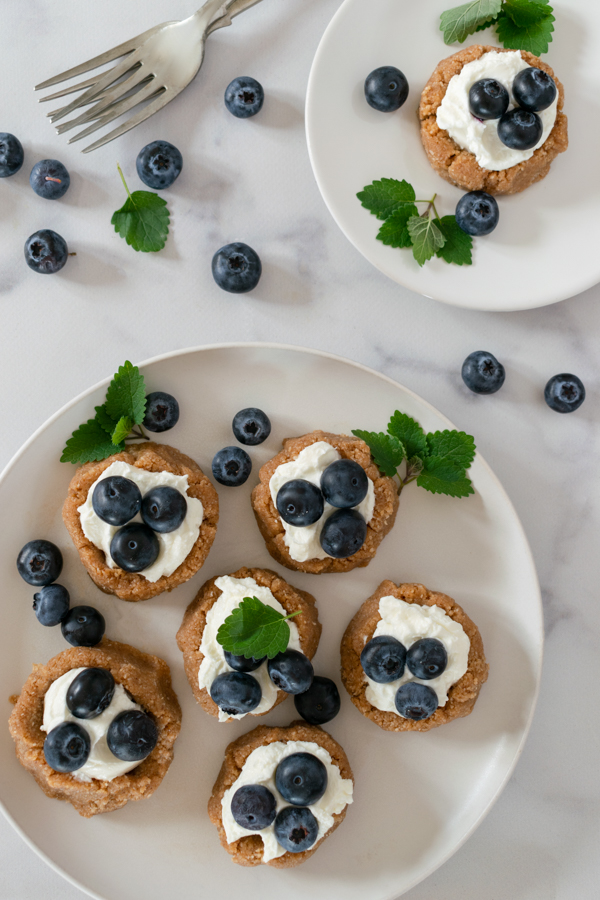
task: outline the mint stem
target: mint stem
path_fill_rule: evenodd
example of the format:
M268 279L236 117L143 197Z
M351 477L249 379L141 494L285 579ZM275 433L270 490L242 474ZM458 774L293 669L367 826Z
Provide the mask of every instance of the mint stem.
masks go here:
M131 195L126 182L121 168L119 164L120 163L117 163L117 167L126 191L130 199L131 199Z

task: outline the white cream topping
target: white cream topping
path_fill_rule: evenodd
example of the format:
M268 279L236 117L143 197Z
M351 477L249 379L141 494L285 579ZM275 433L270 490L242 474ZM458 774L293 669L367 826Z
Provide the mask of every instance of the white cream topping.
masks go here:
M451 618L438 606L422 606L416 603L408 603L391 596L387 596L380 599L379 612L381 618L375 630L373 637L381 635L392 636L401 642L408 650L412 644L423 638L436 638L443 643L448 655L448 663L443 673L434 679L426 680L416 678L406 666L403 676L395 681L387 684L379 684L364 675L367 682L366 699L376 708L399 715L395 705L395 695L400 686L409 681L425 684L436 692L438 699L438 706L444 706L448 700L447 691L467 672L470 641L462 626Z
M119 527L110 525L99 518L93 509L92 500L95 487L103 479L113 476L122 476L136 483L143 497L151 489L160 486L168 486L177 489L187 500L187 514L179 528L169 533L156 533L159 543L159 553L155 562L149 567L139 573L152 584L164 576L170 576L187 557L197 539L203 518L203 506L200 500L187 495L188 485L188 475L180 476L166 471L151 472L121 461L116 461L107 468L89 489L85 503L78 508L83 533L96 547L105 553L107 567L118 568L110 555L110 544ZM137 514L131 521L142 522L141 515Z
M279 466L271 477L269 485L272 499L275 506L278 492L285 482L302 478L320 488L322 474L330 464L342 458L341 454L326 441L318 441L303 449L294 460ZM312 559L324 559L329 556L320 545L320 535L325 522L337 509L326 502L323 515L316 523L305 527L293 526L280 519L285 531L285 543L293 560L303 562ZM375 494L373 482L368 477L368 489L366 497L355 509L361 514L368 524L372 519L375 503Z
M543 126L543 134L538 144L530 150L513 150L504 145L498 137L498 119L481 121L472 115L469 108L469 92L473 84L485 78L495 79L508 90L510 98L509 110L516 106L512 91L512 84L517 74L531 66L523 60L519 51L502 53L491 51L464 66L462 70L450 80L445 96L437 112L437 125L446 131L457 144L475 155L477 162L483 169L490 171L502 171L531 158L536 150L544 144L553 129L557 115L558 95L550 107L539 113Z
M210 692L210 688L217 675L234 670L226 662L222 646L217 641L217 631L225 620L240 604L245 597L256 597L262 602L284 615L289 614L268 588L259 585L254 578L235 578L231 576L222 576L216 580L215 585L222 593L208 612L199 650L204 656L198 672L198 681L200 688L205 688ZM250 673L260 684L262 695L259 705L252 711L252 715L259 715L271 709L276 701L278 690L269 677L266 659L258 669ZM302 651L297 627L293 619L288 621L290 632L289 649ZM223 722L232 719L242 719L247 713L231 716L219 709L219 721Z
M122 685L116 683L114 694L110 704L99 716L91 719L79 719L72 715L66 703L67 692L71 683L87 667L81 667L69 671L54 681L50 686L44 697L43 723L41 730L49 732L62 723L67 721L76 723L88 733L91 743L90 754L85 764L79 769L71 773L77 780L88 782L94 779L109 781L130 771L140 764L140 761L123 761L114 756L108 747L106 737L110 725L115 717L120 713L127 710L142 710L140 706L130 699Z
M225 793L222 800L222 819L228 843L232 843L247 835L257 834L263 839L263 859L265 863L283 855L286 851L276 840L273 825L259 831L251 831L238 825L231 812L231 801L237 790L244 785L257 784L267 787L275 797L278 813L283 807L291 805L278 793L275 784L275 773L280 760L296 752L308 752L319 758L325 764L328 779L326 792L318 802L309 806L319 825L317 841L323 837L334 823L334 815L340 813L353 799L353 780L342 778L340 770L327 751L315 742L305 741L290 741L288 742L275 742L256 748L248 757L237 780Z

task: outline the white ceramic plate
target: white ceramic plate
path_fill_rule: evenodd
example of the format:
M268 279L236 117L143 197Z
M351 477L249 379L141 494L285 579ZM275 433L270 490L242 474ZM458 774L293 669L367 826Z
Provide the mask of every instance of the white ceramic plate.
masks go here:
M361 206L355 195L366 185L383 177L406 179L414 184L418 197L431 197L437 190L439 215L452 214L463 191L448 184L431 169L421 145L417 112L421 91L439 61L471 43L497 43L492 29L468 38L464 45L445 46L439 27L439 14L461 0L345 0L327 29L315 57L308 88L306 121L309 151L316 179L328 208L345 235L368 260L390 278L420 294L457 306L498 311L534 308L572 297L600 281L600 255L597 249L600 168L597 164L597 149L600 142L600 71L596 53L600 42L600 5L584 0L555 1L555 37L546 58L565 86L571 148L554 162L547 178L519 195L499 198L501 221L493 235L475 240L474 265L462 268L434 259L420 269L408 250L391 249L375 239L380 222ZM364 98L364 80L369 72L382 65L395 65L404 72L410 83L410 96L400 111L389 115L370 109Z
M70 805L46 798L17 760L6 727L0 729L0 797L7 815L25 839L52 867L93 896L113 900L183 898L285 900L391 900L422 879L453 853L479 823L507 781L523 745L537 696L542 650L542 618L538 582L526 539L509 498L480 456L471 468L476 495L463 501L434 496L412 485L403 494L397 523L368 568L341 575L310 576L280 570L292 583L315 594L324 632L315 662L317 671L339 680L339 642L349 619L383 579L419 581L453 595L481 628L491 673L472 715L424 735L384 733L358 713L341 687L343 706L328 729L347 751L356 776L355 802L342 825L308 864L292 870L248 869L233 866L205 812L226 743L260 723L251 718L231 725L220 724L196 706L174 640L184 609L205 579L248 565L275 567L257 530L249 500L257 468L280 449L281 439L320 427L342 433L356 427L381 430L396 407L417 418L428 431L452 426L440 413L408 390L377 373L333 356L289 347L246 345L201 348L161 358L142 366L149 390L163 389L179 397L181 421L164 439L194 457L208 473L214 452L233 441L230 424L237 409L256 404L271 416L274 430L266 443L250 450L256 469L246 486L236 489L219 488L221 515L217 538L202 572L174 592L136 605L102 594L87 577L63 525L60 510L74 467L58 462L64 440L104 399L106 383L87 391L55 415L19 452L0 479L1 565L4 602L0 646L1 683L4 696L19 692L34 662L44 662L67 647L59 630L40 627L31 609L32 589L19 578L14 561L20 548L30 538L47 537L63 548L65 564L61 578L75 602L98 606L107 620L107 635L167 659L184 714L173 765L152 799L83 821ZM296 717L291 697L259 724L286 724Z

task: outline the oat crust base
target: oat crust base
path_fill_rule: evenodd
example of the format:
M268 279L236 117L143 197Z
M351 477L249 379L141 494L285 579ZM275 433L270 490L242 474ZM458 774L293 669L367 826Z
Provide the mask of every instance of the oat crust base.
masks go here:
M67 497L63 507L63 520L84 565L95 584L106 593L115 595L121 599L134 602L151 598L165 591L170 591L191 578L204 564L214 540L219 516L219 509L217 492L195 461L171 446L149 442L130 447L125 451L98 462L86 463L78 469L70 483ZM84 536L77 508L85 502L91 486L103 472L115 461L121 461L151 472L166 471L179 475L188 475L188 495L200 500L203 505L204 515L196 541L187 557L170 576L163 576L152 584L139 573L129 573L117 568L107 567L104 553Z
M471 713L482 685L488 678L488 667L485 657L482 639L477 627L453 599L442 593L430 591L421 584L396 584L386 579L379 586L376 591L360 608L345 630L341 645L341 679L353 703L361 713L387 731L415 731L424 732ZM366 643L371 639L380 620L379 607L380 598L390 595L410 603L441 607L447 615L462 626L470 640L467 672L448 690L448 700L445 706L439 707L430 718L419 721L405 719L394 713L377 709L366 698L367 685L360 661L360 655Z
M563 111L564 101L564 88L550 66L529 52L520 51L523 59L530 66L543 70L554 79L559 93L557 118L552 131L543 146L536 150L530 159L503 171L494 172L481 168L472 153L463 149L450 137L449 133L438 126L436 116L452 77L458 74L466 64L478 59L488 52L493 51L502 53L514 51L483 45L473 45L440 62L423 90L419 110L419 117L421 124L421 139L431 166L444 179L467 191L482 190L492 194L509 194L521 192L547 175L554 159L568 148L568 121Z
M284 439L283 450L262 467L259 474L260 482L252 492L252 505L258 525L270 555L282 565L290 569L316 574L327 572L346 572L358 567L366 567L374 557L381 542L394 525L399 503L397 489L392 479L382 475L372 461L370 451L366 443L358 438L345 435L338 435L317 430L299 437ZM358 552L345 559L311 559L301 563L293 560L285 543L285 532L280 518L271 498L269 482L276 469L281 465L295 459L303 449L318 441L326 441L336 449L343 458L353 459L360 464L374 484L375 494L375 506L372 520L367 526L367 536L364 544Z
M300 720L285 727L260 726L229 744L225 752L225 757L208 804L208 812L211 822L217 827L221 843L231 856L234 863L244 866L268 865L275 868L290 868L301 864L311 857L325 840L339 825L346 815L347 807L334 816L334 823L326 834L309 850L295 854L288 852L264 864L262 838L257 835L245 836L228 845L222 821L222 799L226 791L235 783L250 753L257 748L278 741L308 741L315 742L328 751L333 761L339 768L343 778L355 780L347 757L341 746L326 732L320 727L310 725Z
M65 650L44 665L35 665L20 694L9 720L9 730L15 742L17 759L32 774L46 796L70 802L80 815L88 817L118 809L131 800L139 800L150 796L160 784L173 758L173 746L180 729L181 711L177 698L171 686L170 669L164 661L127 645L105 639L95 648L82 647ZM81 667L97 667L109 669L114 677L153 718L159 730L158 742L152 753L133 770L110 781L94 779L90 782L77 781L72 774L55 772L45 761L43 746L46 735L41 729L43 721L44 697L52 682L69 671Z

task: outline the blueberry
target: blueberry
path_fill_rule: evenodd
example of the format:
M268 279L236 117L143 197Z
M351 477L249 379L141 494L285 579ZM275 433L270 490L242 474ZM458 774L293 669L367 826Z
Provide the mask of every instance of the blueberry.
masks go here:
M130 709L119 713L110 724L107 734L107 745L112 754L122 761L130 762L144 760L152 751L158 742L158 729L152 718L141 710Z
M183 494L175 488L167 486L158 486L146 493L142 501L141 514L143 521L157 533L171 533L181 526L186 517L187 511L187 501Z
M232 424L233 433L238 441L245 445L253 446L261 444L269 437L271 430L271 423L268 417L262 410L255 408L246 408L237 413L234 418Z
M289 806L283 808L278 814L275 820L274 829L276 840L289 853L299 853L309 849L316 842L319 828L317 821L311 810L306 807L295 807Z
M239 486L245 483L250 475L252 468L252 463L248 454L240 448L233 446L229 446L219 451L212 460L212 469L213 475L217 482L226 486Z
M501 142L511 149L526 151L536 147L543 135L543 124L538 114L518 107L504 114L498 124L498 136Z
M159 433L169 430L175 426L178 422L180 413L178 401L171 395L164 392L156 391L147 395L146 400L146 410L143 425L149 430L155 433Z
M367 526L363 517L355 509L339 509L326 520L320 536L320 543L323 550L330 556L334 558L347 558L358 552L365 542L367 531Z
M235 79L227 86L224 97L226 107L236 118L247 118L256 115L262 108L264 101L264 90L261 84L254 78L247 76L242 76Z
M288 649L268 661L268 670L270 678L277 688L294 695L303 693L311 686L314 675L312 663L304 654L296 650Z
M234 671L221 674L215 678L210 688L210 694L212 699L223 712L231 716L249 713L258 706L262 698L262 692L259 682L251 675L244 672Z
M337 716L341 705L340 695L336 684L329 678L322 676L314 676L311 686L304 692L294 696L294 704L297 711L304 720L313 725L321 725L327 723Z
M248 784L238 789L233 796L231 803L231 813L236 823L247 830L258 831L268 827L272 824L276 816L276 801L272 792L262 785Z
M56 160L50 159L45 159L35 164L30 174L30 184L35 193L39 196L46 199L52 200L61 198L66 192L70 185L70 176L68 171L62 163Z
M376 69L369 74L365 80L364 91L367 102L374 109L384 112L393 112L400 108L405 102L409 93L409 84L403 73L394 66L384 66Z
M474 351L464 360L461 372L462 378L466 386L472 391L479 394L489 394L497 392L503 386L505 379L505 370L503 365L498 361L494 355L486 351Z
M257 253L245 243L235 242L224 246L215 253L212 262L212 271L214 279L218 286L226 291L234 293L242 293L252 291L259 282L262 271L261 261Z
M51 584L42 587L40 591L34 594L33 608L38 620L42 625L49 626L54 626L60 624L69 611L70 601L69 591L60 584Z
M0 177L8 177L14 175L22 166L24 159L24 153L23 148L19 140L13 135L9 133L0 133Z
M477 118L483 120L498 119L505 114L511 101L507 89L495 79L485 78L473 84L469 92L469 110Z
M61 631L64 638L73 646L77 647L81 646L90 647L96 646L101 641L105 631L105 619L99 611L92 607L82 605L71 608L61 623Z
M143 183L154 190L161 190L172 185L181 172L183 164L182 154L175 146L165 140L156 140L145 146L139 153L136 160L136 167L138 176Z
M545 386L544 397L547 405L553 410L560 413L569 413L578 409L584 401L586 396L585 388L581 380L576 376L571 374L563 373L552 377Z
M297 752L283 758L277 767L275 775L275 782L277 789L285 801L296 806L308 806L318 802L323 796L327 788L327 771L325 765L318 757L306 752Z
M40 274L53 274L61 270L67 262L68 256L68 248L64 239L57 233L49 229L43 229L31 235L25 243L24 252L26 262L29 267Z
M324 513L324 500L321 490L312 483L302 479L296 479L283 484L279 490L276 499L276 505L280 516L287 523L299 527L306 527L318 521Z
M328 466L323 473L321 479L321 490L326 501L331 505L338 508L348 508L356 506L361 503L367 495L369 481L365 471L359 463L349 459L340 459Z
M81 719L92 719L100 715L110 704L113 698L115 687L114 678L109 670L101 668L89 667L80 672L70 684L66 696L66 705L74 717Z
M122 526L135 517L142 507L142 496L139 488L135 482L122 476L109 476L99 481L94 490L92 497L92 504L95 514L103 521L113 526Z
M405 718L418 721L428 718L433 715L439 705L436 692L429 687L418 682L407 682L398 688L395 698L395 706L400 715Z
M50 584L58 578L62 569L63 561L61 552L57 546L48 540L34 540L29 542L22 548L17 557L17 568L20 575L26 582L37 587Z
M228 651L224 651L224 656L225 660L230 667L236 671L248 673L254 671L260 667L266 658L264 657L257 659L253 657L249 658L239 655L235 655Z
M433 638L422 638L412 644L407 653L406 663L409 670L415 677L424 680L430 680L441 675L447 667L448 655L445 646L440 640Z
M87 731L75 722L68 721L60 724L49 732L44 742L43 751L47 764L55 771L65 773L71 772L81 768L86 762L90 754L91 742Z
M539 69L532 67L519 72L513 82L512 90L516 103L522 108L531 112L540 112L551 106L557 95L557 87L551 76Z
M499 220L499 210L497 202L494 197L483 191L473 191L464 195L459 201L455 210L457 224L466 233L473 236L483 236L489 234L497 227Z
M361 665L368 678L377 683L385 684L390 683L402 677L405 668L407 653L405 646L398 640L392 636L386 635L378 635L368 642L363 649L360 656Z
M113 536L110 546L110 554L116 565L125 571L133 573L140 572L150 567L156 560L159 554L160 546L158 539L154 531L144 523L132 522L122 527Z

